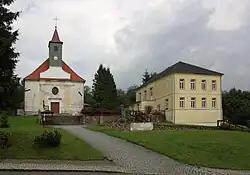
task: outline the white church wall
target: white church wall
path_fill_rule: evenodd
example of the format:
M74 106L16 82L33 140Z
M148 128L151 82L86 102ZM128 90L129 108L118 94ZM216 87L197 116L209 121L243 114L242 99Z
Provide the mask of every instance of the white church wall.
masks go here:
M40 78L57 78L66 79L70 79L70 74L66 72L61 68L63 67L55 67L51 66L49 69L44 72L43 71L40 75Z
M46 106L49 106L49 109L51 109L51 102L59 102L59 112L61 113L76 114L80 112L83 106L84 102L84 86L83 82L58 81L48 81L42 80L44 81L26 81L25 85L26 89L31 89L30 91L26 92L25 97L25 108L26 114L30 115L31 114L37 114L38 110L43 110L43 101ZM54 95L52 92L52 87L57 87L59 90L58 94ZM80 91L81 95L79 93Z
M70 88L70 93L72 98L71 99L71 113L75 114L76 113L80 112L84 105L84 84L81 82L75 82L71 89ZM81 96L80 94L81 92Z
M39 82L37 81L27 81L26 79L25 84L25 88L27 91L25 93L25 98L24 103L25 113L26 115L30 115L37 114L38 111L40 107L39 98Z

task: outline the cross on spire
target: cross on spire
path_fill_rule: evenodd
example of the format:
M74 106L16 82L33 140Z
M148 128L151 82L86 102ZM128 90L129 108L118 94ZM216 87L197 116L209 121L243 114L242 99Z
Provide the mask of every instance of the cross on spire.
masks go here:
M57 16L56 18L52 19L55 20L55 28L57 28L59 18L58 20Z

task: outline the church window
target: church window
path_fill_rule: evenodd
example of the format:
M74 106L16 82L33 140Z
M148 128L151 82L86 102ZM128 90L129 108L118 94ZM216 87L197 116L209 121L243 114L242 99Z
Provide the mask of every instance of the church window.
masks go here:
M54 46L54 51L58 51L58 46Z
M52 90L53 95L57 95L59 91L60 90L56 87L53 87Z

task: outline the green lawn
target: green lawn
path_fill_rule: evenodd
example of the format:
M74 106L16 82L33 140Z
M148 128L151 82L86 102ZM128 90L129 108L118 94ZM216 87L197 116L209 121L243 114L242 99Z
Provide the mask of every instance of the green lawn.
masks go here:
M118 131L105 127L93 126L88 129L106 133L113 136L118 137L143 146L148 148L154 151L159 152L168 156L174 159L188 164L199 165L216 168L231 169L243 169L250 170L250 133L237 131L201 130L170 131L140 131L132 132Z
M9 117L9 122L11 126L7 130L12 133L10 142L12 146L4 149L0 149L0 154L1 158L16 159L32 159L69 160L98 160L103 159L103 156L96 150L91 147L85 142L74 136L70 134L65 131L58 129L58 131L62 134L62 138L60 147L56 148L39 148L33 144L34 137L41 134L45 130L54 130L51 128L42 128L36 121L37 117L20 117Z

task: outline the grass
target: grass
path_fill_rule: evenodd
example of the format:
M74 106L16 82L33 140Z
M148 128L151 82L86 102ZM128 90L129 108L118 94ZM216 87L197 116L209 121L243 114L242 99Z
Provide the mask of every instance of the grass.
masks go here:
M233 131L211 130L193 130L165 131L161 130L149 131L138 131L134 132L124 131L119 131L105 127L95 126L91 126L89 129L101 132L117 137L121 138L145 147L157 152L164 154L172 158L181 162L194 165L210 167L215 168L232 169L241 170L250 170L250 133L245 132Z
M11 127L6 130L12 133L11 140L10 138L11 147L2 149L0 149L0 157L3 159L35 159L58 160L99 160L104 158L98 151L91 147L85 142L77 137L70 134L63 130L57 129L62 134L62 138L60 147L48 148L39 148L33 144L34 137L41 134L45 130L53 130L53 128L44 128L39 125L36 121L37 117L20 117L9 117L9 122Z

